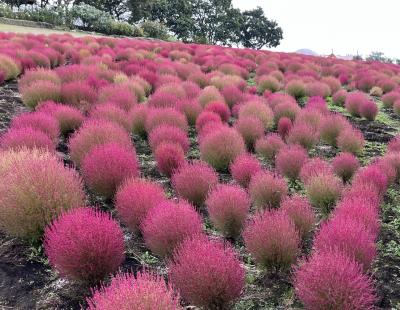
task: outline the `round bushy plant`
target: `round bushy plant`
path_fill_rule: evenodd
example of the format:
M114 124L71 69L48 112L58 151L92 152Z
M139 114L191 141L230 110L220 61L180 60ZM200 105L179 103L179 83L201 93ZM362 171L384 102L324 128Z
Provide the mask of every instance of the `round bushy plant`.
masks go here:
M357 157L350 153L340 153L340 154L336 156L332 162L333 171L334 171L336 175L340 177L344 182L348 182L352 177L357 170L359 168L360 164L357 158Z
M306 150L300 146L296 145L291 145L286 147L281 148L276 157L275 164L278 171L283 175L291 179L297 179L300 173L302 167L306 161L308 157Z
M5 133L0 137L0 149L13 149L28 148L30 149L39 148L47 150L51 152L55 152L55 147L54 143L47 134L39 130L28 127L24 127L19 129L11 128Z
M279 151L281 148L285 146L285 144L281 137L278 134L274 133L269 133L264 137L257 140L255 144L255 150L257 154L270 161L274 160L276 155Z
M238 184L246 188L247 188L250 182L251 177L260 171L262 168L261 164L256 157L248 153L244 153L236 158L232 163L230 167L230 171L233 178Z

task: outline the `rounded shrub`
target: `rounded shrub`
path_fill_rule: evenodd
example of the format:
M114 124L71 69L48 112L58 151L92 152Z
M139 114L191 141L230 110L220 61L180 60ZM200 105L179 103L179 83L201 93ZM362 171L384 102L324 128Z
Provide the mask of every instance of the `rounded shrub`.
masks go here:
M335 105L343 107L345 104L346 99L347 95L347 91L343 89L340 90L334 93L332 97L332 101Z
M184 114L177 110L172 108L161 108L157 109L151 109L149 110L146 118L145 127L148 134L150 134L152 130L163 125L167 125L176 127L186 132L188 130L188 126L186 118Z
M141 225L141 228L146 246L154 253L162 257L168 256L186 239L202 233L202 219L192 206L184 202L172 203L174 202L165 201L152 208L147 214Z
M188 124L192 126L196 124L196 121L198 117L202 111L202 107L201 106L197 101L193 100L180 100L177 104L176 108L183 113L186 117Z
M138 135L142 137L146 137L146 128L145 130L146 119L148 114L148 110L149 110L147 105L142 104L140 105L136 105L130 110L129 117L132 133Z
M79 167L84 156L96 146L108 143L116 143L127 148L132 147L132 143L129 134L120 126L112 122L104 120L91 120L84 123L77 132L74 133L69 140L69 144L68 144L72 161Z
M308 184L312 179L313 178L320 175L332 175L333 171L331 165L326 161L320 158L316 157L316 158L309 159L303 166L301 169L300 174L300 179L304 184Z
M274 114L270 108L263 102L259 100L252 100L247 102L246 102L240 106L238 117L241 118L248 116L258 118L264 125L265 129L269 129L273 126Z
M221 90L221 93L224 97L226 104L231 108L236 104L241 101L242 101L244 94L238 87L230 85L226 86Z
M347 152L355 154L359 154L363 150L365 142L363 135L358 129L353 129L355 128L348 127L341 131L341 132L337 138L337 145L339 149L343 152Z
M60 101L61 97L61 89L59 84L56 84L50 81L36 81L29 86L21 90L21 97L24 104L31 109L35 109L38 104L43 101L51 100L56 101Z
M220 102L224 102L224 98L217 88L214 86L207 86L203 89L202 89L199 95L198 100L202 107L204 108L209 104L212 102L216 102L216 101Z
M273 110L275 123L279 123L280 119L284 117L288 118L292 121L294 121L297 115L301 110L297 103L291 100L285 100L281 102L280 102L275 106Z
M360 164L357 158L357 157L350 153L340 153L340 154L336 156L332 162L332 165L334 173L341 178L344 182L348 182L349 181L360 166Z
M119 274L112 279L109 286L102 286L98 289L93 290L93 295L87 301L89 310L101 310L124 309L152 309L175 310L181 309L179 302L179 295L175 294L171 286L166 284L163 278L145 271L141 271L134 275L130 273Z
M160 173L170 177L173 173L176 170L185 163L185 156L184 152L182 148L179 144L168 142L163 142L157 146L154 156L157 164L157 168Z
M305 149L298 145L290 145L285 147L281 148L276 157L275 161L275 165L279 173L291 179L297 179L299 176L302 167L306 161L308 157L308 155Z
M45 252L49 259L50 265L65 277L89 283L97 283L102 280L111 273L115 272L124 260L124 244L123 233L117 222L113 220L109 214L92 209L88 208L78 208L62 215L51 224L45 231L45 239L44 244Z
M93 147L83 158L81 166L81 171L83 178L89 189L96 194L110 199L115 193L119 185L126 179L133 177L138 177L139 171L138 162L134 148L128 148L115 143L109 143Z
M375 191L378 195L382 197L386 192L389 183L388 178L384 171L377 165L372 164L359 170L355 175L352 184L357 184L370 185Z
M168 125L162 125L152 130L148 138L151 149L155 152L160 144L165 143L173 143L178 145L182 148L184 152L188 151L189 147L189 140L186 132L179 128L174 126Z
M126 131L131 132L131 128L132 126L129 119L129 115L123 110L114 104L110 103L106 103L104 104L100 104L96 105L90 110L89 115L91 119L96 119L105 120L116 123L125 129Z
M261 138L264 134L264 126L263 124L258 118L250 116L244 116L246 117L241 117L235 122L234 127L242 136L248 148L248 149L252 149L257 139Z
M382 100L384 107L388 108L393 107L394 102L400 99L400 92L396 91L392 91L382 96Z
M246 191L238 186L232 185L220 185L211 191L205 203L211 220L215 227L224 234L227 238L237 238L240 234L247 217L250 207L250 199Z
M274 160L276 155L279 151L281 148L285 146L284 142L278 134L274 133L270 133L263 137L261 138L256 141L255 146L255 150L258 155L270 161Z
M286 139L289 134L289 133L293 126L292 122L289 118L285 117L281 117L278 122L277 127L278 132L282 139Z
M364 93L360 92L354 92L350 93L346 96L345 105L346 110L353 116L357 116L356 117L360 116L361 112L361 107L368 99Z
M296 144L301 146L308 150L312 149L317 143L319 139L318 133L317 133L313 127L305 123L297 122L295 122L295 123L291 130L290 130L286 139L289 144Z
M221 102L215 101L217 102L212 102L207 105L204 110L205 111L213 112L219 115L221 118L223 122L228 122L231 114L230 110L227 104L223 102Z
M256 157L250 154L244 153L236 158L232 163L230 167L230 171L233 178L237 183L243 187L247 188L249 184L251 177L257 173L262 170L261 164Z
M249 186L249 193L252 201L257 209L278 208L281 202L286 196L288 192L288 188L285 180L279 176L275 175L268 171L261 171L252 177Z
M61 80L56 72L52 70L44 68L37 68L33 69L30 69L25 71L23 76L18 80L18 87L20 91L30 86L34 83L38 81L47 81L51 82L55 84L61 85Z
M12 58L9 56L5 54L0 54L0 70L4 72L5 77L5 81L6 80L16 79L21 73L21 69L17 62Z
M12 128L10 129L0 137L0 149L17 149L26 148L30 149L39 148L47 150L51 152L55 152L55 147L54 143L47 134L39 130L28 127L24 127L18 129Z
M218 176L216 172L209 166L205 162L197 161L192 163L188 163L182 166L173 174L172 179L172 184L178 196L189 201L197 206L201 206L204 202L209 192L218 182Z
M257 92L260 94L264 93L267 90L274 92L278 91L281 87L281 85L279 81L274 77L270 75L264 75L266 76L262 76L258 79L257 88Z
M312 82L310 82L306 84L306 93L308 97L318 96L324 98L330 96L331 92L331 91L330 87L326 84L322 82L316 81Z
M126 180L119 188L115 196L115 206L118 215L121 220L131 231L136 232L149 211L157 205L166 200L166 196L164 190L158 183L154 183L144 179L133 179L135 178Z
M350 127L348 122L347 121L343 116L336 114L332 114L324 118L319 129L320 136L321 140L328 144L332 146L336 146L337 144L337 139L340 134L345 128Z
M85 111L96 101L97 97L96 91L90 86L86 82L80 81L75 81L63 84L61 88L61 99L63 103L79 108L81 110Z
M204 127L208 124L212 123L223 124L222 120L219 114L218 114L214 112L206 111L204 111L200 113L196 120L195 127L196 127L196 131L200 134L202 133Z
M227 308L240 296L245 284L245 272L232 248L216 241L209 241L204 237L198 237L184 241L175 253L173 259L169 264L169 277L172 283L179 291L183 299L192 304L209 309L222 309Z
M294 223L285 212L278 210L271 210L255 216L253 220L249 223L244 232L243 235L246 248L254 258L257 264L264 268L269 268L279 270L289 269L291 265L295 262L299 253L300 239Z
M359 111L360 111L360 115L370 121L376 120L375 119L378 113L378 107L375 102L374 102L371 100L365 100L361 105Z
M202 159L218 170L227 170L230 164L240 155L246 151L246 149L244 141L240 134L234 129L229 127L222 127L209 133L201 139L199 147Z
M84 194L82 182L78 174L75 170L65 167L61 161L55 157L45 153L41 156L35 156L35 151L22 151L28 156L23 156L21 160L15 160L12 165L4 173L0 173L1 180L0 185L0 229L10 235L24 238L32 240L36 240L40 238L46 225L64 211L82 206L84 203ZM12 156L19 158L18 152Z
M329 211L334 205L339 198L341 194L342 188L342 183L340 179L333 175L329 174L324 174L313 177L305 186L307 195L312 205L322 211L325 215L329 213Z
M286 84L285 89L286 93L297 99L299 99L305 97L306 93L306 87L304 83L300 80L291 80Z
M294 276L294 283L295 291L297 295L307 309L344 309L348 310L352 309L356 310L375 309L374 303L377 300L371 279L361 271L360 265L343 253L335 251L326 251L328 252L316 253L307 261L304 261L296 268Z

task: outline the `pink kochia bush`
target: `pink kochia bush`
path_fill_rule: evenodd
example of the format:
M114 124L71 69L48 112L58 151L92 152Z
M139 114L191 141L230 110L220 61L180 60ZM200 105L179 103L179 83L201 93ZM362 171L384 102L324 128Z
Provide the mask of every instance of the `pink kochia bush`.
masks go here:
M231 113L229 108L228 105L222 102L215 101L217 102L212 102L205 107L204 111L208 111L213 112L219 115L221 118L223 122L228 122Z
M57 270L62 276L90 283L97 283L102 280L111 273L115 272L124 260L124 241L122 231L118 224L106 213L101 212L88 208L78 208L69 212L64 214L56 220L46 229L44 245L46 254L48 256L51 266Z
M338 176L345 182L349 181L358 169L360 165L359 161L358 161L357 157L350 153L341 153L337 156L336 156L332 162L332 165L334 173Z
M50 81L36 81L29 86L25 88L21 89L21 98L24 104L31 109L35 109L40 102L49 100L60 101L61 97L61 92L60 85L54 83Z
M205 203L211 220L216 227L227 237L234 238L238 237L241 231L248 214L250 207L250 199L246 191L238 186L232 185L219 185L210 193Z
M121 220L131 231L136 232L149 211L157 205L166 200L166 196L163 189L159 184L148 181L144 179L128 179L119 188L115 196L115 206L118 215Z
M359 109L360 113L360 115L368 120L372 121L375 120L376 117L378 113L378 108L376 104L376 103L371 100L365 100L361 105Z
M364 225L355 219L345 218L335 218L323 224L314 241L314 247L317 252L333 250L342 252L349 256L349 258L356 260L362 267L365 271L369 269L377 253L374 236L368 231L366 229Z
M243 235L246 248L254 258L257 264L264 268L270 268L280 270L288 269L296 260L299 251L300 239L294 223L285 212L278 210L272 210L256 215L252 222L249 223L245 230Z
M359 170L354 177L353 184L356 185L362 184L363 185L369 185L381 198L385 193L388 186L388 177L380 167L376 165L370 165Z
M201 206L204 202L209 192L218 182L218 176L216 172L209 166L206 163L199 161L191 163L188 163L180 167L180 169L175 172L172 177L172 184L179 197L187 200L197 206Z
M112 279L110 286L103 286L93 291L93 296L87 299L89 310L102 310L125 309L152 309L175 310L182 309L179 303L179 295L176 295L170 285L166 284L163 278L145 271L141 271L134 275L129 273L123 274L119 274Z
M97 96L95 90L86 83L81 81L74 81L62 85L61 92L62 102L66 104L71 105L78 108L83 111L87 110L96 100Z
M130 136L123 128L116 124L105 120L91 120L84 123L80 129L69 139L69 148L72 161L79 167L84 156L96 146L108 143L116 143L125 147L132 147Z
M261 171L252 177L249 186L249 191L251 199L257 209L278 208L281 202L287 195L288 189L286 182L283 178L268 171Z
M186 132L188 128L187 120L184 114L177 110L172 108L161 108L157 109L150 109L146 118L145 127L148 134L153 130L158 127L164 125L168 125L177 127Z
M234 127L242 136L249 150L253 149L255 141L260 138L264 135L264 128L263 124L258 118L251 116L243 116L245 117L241 117L235 122Z
M183 299L192 304L197 306L201 306L207 309L227 309L240 296L245 284L245 272L233 249L229 246L225 246L220 242L207 240L206 237L196 237L187 240L178 248L169 264L169 278L173 286L177 288Z
M325 174L333 174L333 171L331 165L326 161L318 157L310 159L302 166L300 173L300 179L304 184L308 184L314 177Z
M157 168L159 172L169 177L173 174L173 172L185 163L185 156L184 152L182 148L179 144L167 142L162 142L156 149L154 156L157 164Z
M65 167L61 161L53 155L43 151L25 149L20 151L13 150L1 152L0 157L0 175L1 179L0 186L0 229L10 235L37 241L41 236L46 225L64 211L82 206L84 203L84 194L82 181L78 174L75 170ZM12 160L9 168L5 170L2 161Z
M107 103L105 104L100 104L96 105L91 109L89 114L91 119L101 119L116 123L125 129L129 132L131 131L131 125L128 114L123 110L114 104Z
M202 233L202 220L200 216L190 204L184 202L184 201L176 203L166 201L159 204L150 210L141 225L141 228L146 246L154 253L162 257L170 255L182 241L188 238Z
M275 164L278 171L283 175L291 179L297 179L300 173L302 167L306 161L308 157L306 150L300 146L296 145L292 145L280 149L276 157Z
M274 160L276 155L279 151L279 150L285 146L285 144L281 137L278 134L274 133L270 133L263 137L261 138L256 141L255 146L255 150L257 154L268 160Z
M31 113L24 113L19 115L12 120L11 125L12 128L18 129L26 127L30 127L37 130L41 131L50 137L54 142L58 140L59 132L60 134L60 128L57 119L45 113L39 112L35 112Z
M294 286L297 295L307 309L315 310L326 309L361 310L370 310L375 309L374 303L377 300L371 279L362 272L360 265L343 253L335 251L327 251L320 253L315 253L308 261L304 261L295 269L294 280Z
M40 148L45 149L51 152L55 151L55 147L54 143L47 134L39 130L27 127L17 129L13 128L10 129L0 137L0 149L12 149L27 148L31 149L36 148Z
M293 125L291 119L290 119L287 117L281 117L278 122L277 128L278 130L279 135L283 138L281 139L286 139Z
M361 107L368 99L364 93L360 92L355 92L347 94L345 101L345 107L346 109L351 115L356 116L360 116L361 112Z
M316 217L314 212L310 204L307 199L298 195L294 195L289 198L284 199L281 205L281 210L286 213L289 217L294 223L298 232L300 237L303 238L307 237L313 229L316 222Z
M239 133L235 129L228 127L222 127L212 132L208 133L205 137L201 139L199 148L200 150L202 160L206 161L208 163L216 169L222 171L226 170L229 166L236 158L238 156L245 152L245 144L243 139Z
M189 140L186 133L180 128L174 126L168 125L162 125L152 130L148 138L150 146L153 152L155 152L159 145L165 142L178 144L184 152L188 151L189 147Z
M257 173L262 170L261 164L256 157L250 154L244 153L236 158L230 167L230 171L233 178L237 183L243 187L247 188L250 182L251 177Z
M363 135L358 129L350 128L345 128L339 135L337 138L337 145L342 152L349 152L355 154L356 154L360 153L363 149L365 142Z
M120 184L126 179L133 177L138 177L139 173L138 162L134 148L128 148L115 143L107 143L93 148L85 156L82 161L81 170L84 180L88 186L93 192L106 198L112 197Z

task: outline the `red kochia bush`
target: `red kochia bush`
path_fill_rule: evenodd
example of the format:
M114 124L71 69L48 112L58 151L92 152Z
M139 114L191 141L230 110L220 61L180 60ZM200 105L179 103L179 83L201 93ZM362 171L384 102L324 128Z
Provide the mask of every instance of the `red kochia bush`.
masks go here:
M294 223L285 212L278 210L272 210L256 215L252 222L249 223L245 230L243 235L246 248L254 258L257 264L265 268L288 269L294 263L299 252L300 239Z
M136 153L133 147L129 148L113 143L107 143L93 148L84 156L81 167L81 171L84 179L89 188L95 193L104 197L109 198L113 196L118 186L126 179L132 177L137 177L139 174L138 161L136 157Z
M10 129L0 137L0 149L11 149L30 148L28 149L39 148L46 149L51 152L55 151L55 147L54 142L50 139L48 135L41 131L30 127L23 127L25 128L16 129L12 128Z
M186 133L181 129L177 127L168 125L162 125L152 130L149 136L149 142L151 149L155 152L159 145L163 143L173 143L177 144L181 146L185 153L189 148L189 140Z
M97 96L94 89L84 82L80 81L74 81L62 85L61 92L62 101L66 104L71 105L80 109L84 111L88 109L96 100Z
M129 115L123 110L114 104L110 103L104 104L99 104L95 106L91 109L89 114L91 119L101 119L116 123L125 129L129 132L131 131L131 124L129 120Z
M246 151L245 144L243 139L239 133L235 129L228 127L222 127L212 132L208 133L206 136L201 139L199 147L202 159L218 170L226 170L235 158Z
M341 132L337 138L337 145L342 152L349 152L355 154L357 154L361 152L363 148L365 143L363 135L358 129L353 129L355 128L348 127L341 131Z
M269 133L264 137L257 140L255 146L255 150L257 154L263 157L268 160L274 160L275 157L281 148L285 146L285 144L281 138L280 136L275 133Z
M294 278L294 286L297 295L307 309L315 310L326 309L361 310L370 310L375 309L374 303L377 300L371 279L366 275L364 275L359 265L352 259L340 252L328 251L329 252L315 253L308 261L304 261L296 268Z
M202 111L202 107L201 106L197 101L190 99L184 99L177 102L176 108L180 111L185 115L189 125L195 125L198 117Z
M256 157L250 154L244 153L236 158L233 162L230 167L230 171L233 178L238 184L246 188L248 187L251 177L260 171L262 168L261 164Z
M278 122L278 123L277 127L279 135L283 138L281 139L286 139L289 133L292 128L292 122L289 118L285 117L281 117Z
M333 94L332 98L332 102L336 105L340 106L344 106L347 94L347 91L345 89L341 89Z
M326 143L332 146L336 146L337 144L337 139L341 132L345 129L350 126L346 119L341 115L337 114L330 114L332 115L328 115L322 120L321 125L319 129L321 139Z
M376 104L376 103L371 100L365 100L361 105L359 109L360 113L360 115L368 120L372 121L375 120L376 117L378 113L378 108Z
M387 190L388 184L388 179L387 175L383 172L379 166L375 165L370 165L359 170L354 177L353 184L368 184L374 188L376 192L379 196L383 196Z
M209 111L204 111L200 113L196 120L195 127L196 125L196 131L199 133L201 133L204 126L210 123L218 123L222 124L222 120L219 114Z
M360 92L352 92L354 93L350 93L346 96L345 105L346 110L352 115L355 116L360 116L360 113L361 107L368 99L364 93Z
M80 129L69 139L69 147L71 158L75 165L80 166L82 159L93 147L112 142L127 147L131 147L132 143L129 134L123 128L116 124L105 120L91 120L84 123Z
M358 159L352 154L350 153L340 153L340 154L336 156L332 162L333 171L345 182L349 181L360 166Z
M355 219L345 218L334 218L324 224L323 224L314 241L314 247L317 252L333 250L347 254L350 258L355 260L362 266L365 271L369 269L373 260L376 256L376 247L374 237L369 231L367 231L364 225Z
M300 180L305 184L309 183L313 177L315 177L319 175L328 174L333 174L333 171L331 165L326 161L318 157L309 160L305 163L301 169L300 174Z
M130 111L129 116L130 121L132 133L138 135L142 137L146 137L146 131L145 126L146 120L148 113L148 106L143 104L134 106Z
M307 199L298 195L294 195L289 198L284 199L281 205L281 210L287 214L292 221L293 221L300 236L302 238L306 237L313 229L316 222L316 217L314 212L310 204Z
M173 174L173 172L185 163L185 155L183 150L181 146L177 144L168 142L163 142L157 146L154 156L156 161L159 172L169 177Z
M296 144L300 145L308 150L309 150L317 144L319 138L318 134L313 127L305 123L300 123L295 122L294 126L291 129L288 134L287 139L286 139L289 144Z
M40 102L49 100L60 101L61 97L61 92L60 85L54 83L49 81L36 81L29 86L21 90L21 98L24 104L28 107L32 109L36 108L36 107Z
M247 116L259 118L260 120L264 125L265 129L270 129L273 125L274 114L270 107L262 101L260 100L252 100L246 102L240 106L238 115L240 119L241 118Z
M31 113L24 113L19 115L12 120L11 125L12 128L18 129L26 127L30 127L37 130L41 131L50 137L54 142L58 140L58 137L60 132L60 128L57 120L53 117L42 112L35 112Z
M219 115L221 118L223 122L228 122L229 119L231 114L228 106L224 102L220 102L216 101L217 102L212 102L207 105L204 110L204 111L208 111L213 112Z
M235 238L239 236L250 209L250 199L246 191L238 186L232 185L220 185L211 191L206 201L207 209L211 220L216 227L227 237Z
M163 257L171 254L181 242L188 238L202 233L202 220L199 214L194 210L192 206L184 202L175 203L166 201L159 204L150 210L142 223L141 228L146 246L153 252L158 255Z
M306 161L308 157L306 150L300 146L296 145L291 145L280 149L276 157L275 164L278 171L283 175L291 179L295 179L298 178L301 169L303 165Z
M255 206L259 209L271 208L275 208L279 207L280 203L285 197L287 194L288 190L286 182L284 179L267 171L261 171L252 177L249 186L249 190L250 196Z
M166 197L163 188L158 184L142 179L128 179L119 188L115 196L115 207L119 216L124 224L132 231L137 231L143 220L147 216L148 211L166 199Z
M93 291L93 296L87 299L88 307L89 310L102 310L125 309L152 309L175 310L181 309L179 302L179 296L175 294L170 285L167 285L162 277L143 271L134 275L129 273L123 274L119 274L113 278L109 286L104 286Z
M218 176L216 172L209 166L206 163L199 161L191 163L188 163L180 167L180 169L175 172L172 177L172 184L175 190L180 197L185 199L197 206L201 206L204 202L209 192L218 182Z
M161 108L157 109L150 109L146 118L145 127L148 134L153 130L158 127L164 125L175 126L186 132L188 130L188 126L186 118L184 114L177 110L172 108Z
M252 149L256 140L260 138L264 135L264 126L262 122L257 118L252 116L243 116L245 117L241 117L235 122L234 127L242 136L248 148L248 149Z
M225 309L229 307L231 303L239 297L245 285L245 272L232 248L216 241L209 241L204 237L197 237L186 241L181 245L175 253L173 259L169 264L169 277L172 283L179 291L182 297L189 303L209 309Z
M124 260L124 241L122 231L118 224L108 214L88 208L78 208L62 215L61 217L56 220L46 229L44 245L46 254L48 256L50 263L61 275L69 278L91 283L96 283L102 280L109 274L115 272Z

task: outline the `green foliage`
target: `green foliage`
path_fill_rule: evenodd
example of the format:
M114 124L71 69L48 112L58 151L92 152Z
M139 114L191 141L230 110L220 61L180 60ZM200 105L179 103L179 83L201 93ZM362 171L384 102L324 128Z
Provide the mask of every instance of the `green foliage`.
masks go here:
M166 40L169 38L168 29L162 24L158 22L152 21L144 21L140 26L143 31L144 36L147 37L156 38L164 40Z
M393 61L392 59L385 56L383 52L375 51L374 52L370 52L372 53L368 56L367 55L366 61L374 61L386 63L393 63Z

